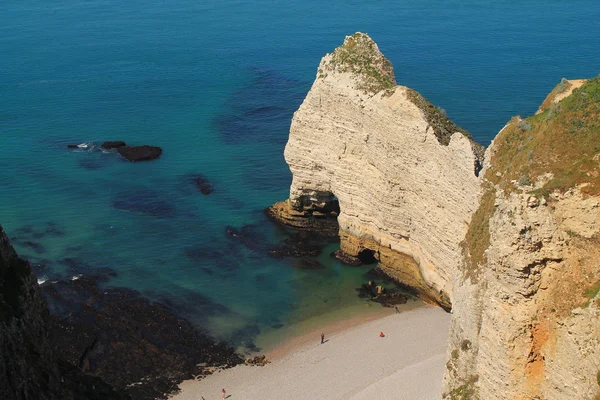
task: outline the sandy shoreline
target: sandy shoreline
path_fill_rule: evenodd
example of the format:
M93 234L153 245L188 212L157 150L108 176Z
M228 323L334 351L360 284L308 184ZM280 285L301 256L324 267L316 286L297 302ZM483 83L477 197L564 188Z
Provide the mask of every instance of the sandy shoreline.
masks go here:
M343 399L352 400L381 399L432 400L441 398L441 383L444 371L450 315L438 308L427 306L373 320L348 328L357 322L352 320L339 323L338 332L326 335L327 343L319 344L319 334L301 336L268 354L274 362L263 367L241 366L218 372L200 381L185 381L180 386L183 392L171 398L178 400L220 399L220 389L225 388L231 400L274 400ZM386 333L384 338L379 337L380 332Z

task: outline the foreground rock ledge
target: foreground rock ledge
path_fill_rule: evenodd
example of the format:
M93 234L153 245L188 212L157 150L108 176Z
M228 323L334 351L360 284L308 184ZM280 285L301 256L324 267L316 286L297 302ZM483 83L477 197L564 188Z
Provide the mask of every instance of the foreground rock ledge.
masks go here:
M275 204L267 213L283 225L340 235L342 251L354 258L364 251L372 252L383 272L398 281L413 288L425 300L449 308L452 300L452 278L461 259L458 243L464 236L471 216L477 205L482 147L415 91L396 85L392 64L383 56L374 42L366 34L358 33L346 38L343 45L322 59L311 89L293 118L284 156L293 174L289 200ZM335 203L336 212L322 212Z

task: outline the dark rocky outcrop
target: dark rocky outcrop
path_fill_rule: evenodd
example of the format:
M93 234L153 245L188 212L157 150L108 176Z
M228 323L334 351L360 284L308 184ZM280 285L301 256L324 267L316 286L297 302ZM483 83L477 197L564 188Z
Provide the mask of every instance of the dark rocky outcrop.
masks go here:
M334 238L338 238L339 226L337 219L340 211L338 201L318 203L308 201L294 208L289 201L284 201L276 203L265 210L265 214L273 221L281 225L295 229L309 231L316 235L323 237Z
M274 258L293 257L316 256L320 254L324 246L327 244L320 235L314 233L309 231L298 231L284 240L282 244L272 246L269 250L269 255Z
M124 389L135 399L149 399L166 398L168 394L177 391L177 386L182 380L209 373L208 368L234 366L244 361L233 349L223 344L214 343L213 339L195 329L189 322L177 316L163 304L150 302L135 291L122 288L101 288L97 285L104 280L105 273L101 276L83 276L77 280L61 281L51 284L45 284L42 288L49 302L53 315L51 319L52 337L56 352L62 354L65 360L76 365L88 374L100 377L116 387Z
M108 150L113 149L115 149L126 146L126 143L122 141L106 141L102 143L101 148Z
M295 264L295 267L301 269L324 269L325 267L323 264L316 260L304 258L300 262Z
M268 244L265 238L257 231L255 226L251 225L245 225L240 228L238 228L231 226L227 226L225 230L227 235L227 236L240 242L244 246L250 250L262 252L266 251Z
M49 338L48 308L44 299L40 293L37 282L28 262L20 258L10 244L6 235L0 225L0 398L4 400L63 399L69 400L104 399L126 399L130 397L118 392L98 378L86 376L77 368L59 360L52 348Z
M337 250L330 255L335 258L336 258L341 262L346 265L353 266L358 266L362 265L362 261L357 257L348 254L341 250Z
M360 297L369 299L372 301L379 303L384 307L391 308L399 304L405 304L409 300L410 296L399 288L385 288L379 285L374 281L370 281L360 286L362 287L356 289Z
M206 195L207 195L213 192L214 188L213 189L213 184L207 180L204 176L200 175L193 175L192 179L194 183L200 192Z
M105 141L99 146L92 143L76 145L74 144L68 144L67 149L85 149L89 152L98 152L101 150L114 150L120 154L124 160L133 162L154 160L162 155L162 148L155 146L144 145L138 146L127 146L125 142L121 141ZM97 169L98 159L95 163L85 163L81 166L91 169Z
M267 359L265 355L258 355L254 357L246 359L245 362L246 365L257 366L264 366L272 362L268 359Z
M153 146L143 145L141 146L122 146L117 148L118 153L125 159L133 162L153 160L161 156L162 150L160 147Z
M196 329L187 321L175 315L171 306L150 301L130 289L98 287L116 273L109 269L98 269L98 276L80 276L76 279L50 283L39 286L28 262L19 258L0 226L0 400L22 400L153 399L166 399L168 394L177 391L177 384L183 380L207 374L215 368L229 367L244 362L241 357L225 344L215 343L213 339ZM80 267L76 259L65 259L69 273L76 273Z

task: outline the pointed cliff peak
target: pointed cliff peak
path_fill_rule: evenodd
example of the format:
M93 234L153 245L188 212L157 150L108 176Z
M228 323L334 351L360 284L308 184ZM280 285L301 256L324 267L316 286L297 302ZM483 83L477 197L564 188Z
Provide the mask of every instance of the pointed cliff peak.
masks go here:
M358 32L345 38L344 43L331 54L327 55L323 60L319 69L318 77L323 78L327 77L328 73L349 73L354 75L356 79L356 89L372 94L385 90L393 89L396 85L395 77L393 67L390 61L383 55L374 41L365 33Z

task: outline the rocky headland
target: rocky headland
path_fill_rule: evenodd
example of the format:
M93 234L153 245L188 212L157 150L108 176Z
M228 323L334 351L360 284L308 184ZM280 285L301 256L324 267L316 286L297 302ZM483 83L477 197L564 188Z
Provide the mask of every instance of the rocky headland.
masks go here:
M293 175L289 199L272 206L266 213L279 223L299 229L340 235L342 258L349 262L375 258L381 271L416 292L423 299L453 311L443 395L446 399L587 399L600 394L600 328L598 295L600 282L600 79L569 81L564 79L545 100L536 116L511 119L486 151L439 109L413 90L396 84L392 66L367 34L357 33L347 37L342 45L321 60L313 86L293 118L284 156Z
M167 302L151 302L134 290L98 286L116 273L109 269L96 271L96 275L76 275L76 279L46 282L40 288L28 262L18 257L0 226L0 398L9 400L16 399L166 399L169 395L178 391L178 383L184 380L207 375L218 369L234 366L245 361L224 343L218 343L175 313L177 305ZM198 296L196 303L209 301ZM77 260L65 260L75 265Z
M77 367L62 360L54 349L50 337L50 327L48 307L41 294L35 277L28 262L18 257L0 225L0 398L8 400L43 399L131 399L125 392L116 390L97 377L85 375Z

